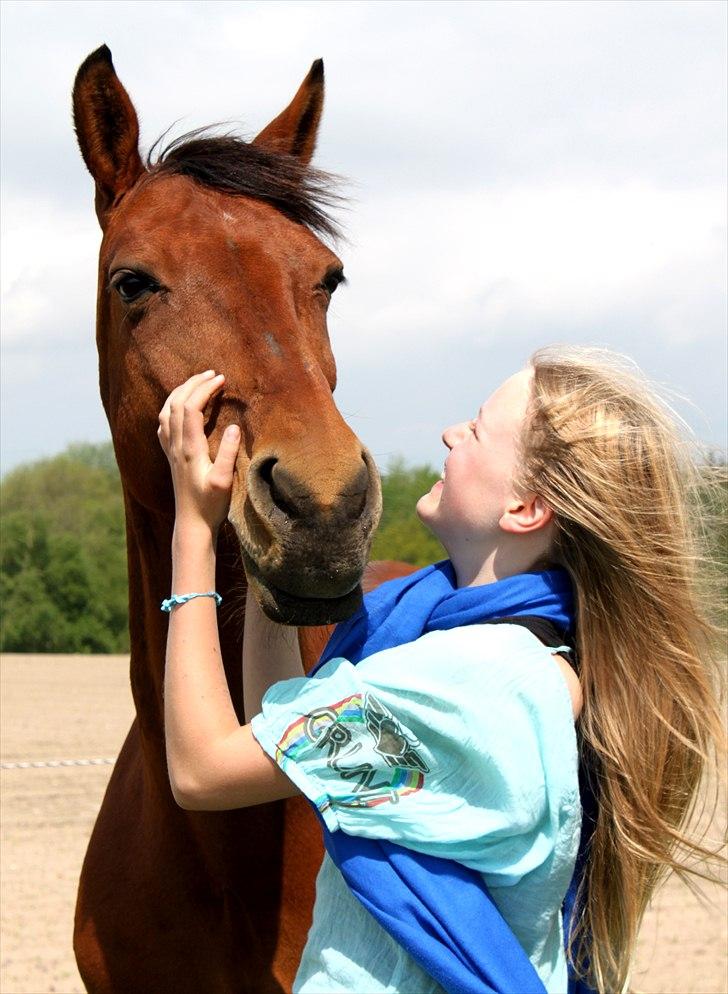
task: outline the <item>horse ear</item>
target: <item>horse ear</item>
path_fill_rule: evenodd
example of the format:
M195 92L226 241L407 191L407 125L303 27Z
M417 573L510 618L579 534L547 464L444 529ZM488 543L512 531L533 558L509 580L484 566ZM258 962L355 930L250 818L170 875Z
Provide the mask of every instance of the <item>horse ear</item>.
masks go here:
M117 199L127 191L145 170L138 151L139 127L136 113L129 96L116 75L109 48L104 44L88 56L78 70L73 88L73 110L75 130L82 155L88 169L96 182L96 213L103 227L104 215Z
M304 164L308 164L313 156L319 124L323 107L324 91L324 74L323 59L317 59L312 65L310 70L290 104L270 123L258 135L252 142L273 152L289 154L299 158Z

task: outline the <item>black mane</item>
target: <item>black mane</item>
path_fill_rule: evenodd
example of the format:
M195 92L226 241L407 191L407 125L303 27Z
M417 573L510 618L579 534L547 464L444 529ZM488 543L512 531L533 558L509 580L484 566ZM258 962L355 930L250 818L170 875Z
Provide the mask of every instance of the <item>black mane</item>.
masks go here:
M146 162L150 175L177 174L189 176L201 184L223 192L257 198L270 204L290 219L334 240L340 237L340 229L329 213L330 209L342 206L345 198L336 191L341 181L338 177L303 164L295 156L275 153L250 143L233 134L211 135L208 128L200 128L185 134L159 148L167 133L159 137L149 151Z

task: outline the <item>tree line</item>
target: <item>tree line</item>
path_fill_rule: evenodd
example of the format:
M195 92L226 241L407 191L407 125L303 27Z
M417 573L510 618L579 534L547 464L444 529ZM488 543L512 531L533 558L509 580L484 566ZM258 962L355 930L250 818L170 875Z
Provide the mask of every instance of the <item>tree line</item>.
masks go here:
M112 443L72 445L60 455L18 467L5 476L0 486L0 652L118 653L129 652L126 543L122 491ZM399 560L420 566L446 557L442 546L421 524L414 511L417 499L439 478L439 472L426 465L409 467L401 459L392 462L382 474L383 513L370 558ZM706 485L697 496L711 526L711 555L723 600L728 574L728 490L724 463L713 458L705 468Z
M110 441L103 445L75 444L58 456L18 467L4 478L0 487L0 649L9 652L106 653L128 651L127 569L123 502L118 470Z
M112 443L74 444L60 455L21 466L7 474L0 485L0 652L118 653L129 652L126 542L122 491ZM407 468L399 461L383 474L384 512L372 553L374 559L400 559L420 566L445 556L443 549L414 516L416 499L428 490L439 474L428 467Z

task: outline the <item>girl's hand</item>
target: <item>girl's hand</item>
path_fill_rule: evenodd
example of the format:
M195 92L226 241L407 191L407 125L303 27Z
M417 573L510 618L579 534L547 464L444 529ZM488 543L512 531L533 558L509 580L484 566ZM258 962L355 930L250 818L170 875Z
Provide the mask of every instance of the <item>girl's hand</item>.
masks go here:
M215 533L228 514L234 467L240 443L240 427L231 424L225 429L214 464L210 459L208 442L204 432L203 410L213 395L223 386L224 374L214 375L213 369L191 377L169 395L159 415L158 437L170 464L175 496L177 521L192 525L204 523Z

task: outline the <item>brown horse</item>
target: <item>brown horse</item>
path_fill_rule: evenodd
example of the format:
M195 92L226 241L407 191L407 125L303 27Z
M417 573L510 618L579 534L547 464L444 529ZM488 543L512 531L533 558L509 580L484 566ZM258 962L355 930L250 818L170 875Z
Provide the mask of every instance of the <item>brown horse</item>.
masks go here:
M174 502L168 466L156 436L158 412L170 391L194 372L210 366L227 374L224 395L206 411L206 429L213 458L223 431L233 420L244 427L228 521L219 533L217 587L224 599L220 612L221 646L232 699L242 722L242 614L247 576L268 616L295 625L325 625L348 617L360 603L362 576L381 505L378 477L370 456L342 419L332 400L336 374L326 327L326 305L344 275L339 257L316 236L334 233L327 209L334 202L329 179L309 166L323 104L323 65L316 61L292 101L250 144L234 137L186 136L144 163L139 155L137 115L104 46L90 55L79 69L73 93L75 126L84 160L96 183L96 211L102 229L97 308L100 389L121 474L127 525L132 688L137 714L114 769L83 865L76 911L74 946L82 978L92 994L261 994L289 989L310 923L314 880L322 854L319 828L303 800L220 813L183 812L172 799L165 761L162 692L167 619L158 607L170 590ZM311 663L324 643L326 628L307 628L301 634L305 658ZM392 573L379 567L377 581Z

